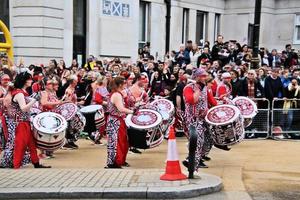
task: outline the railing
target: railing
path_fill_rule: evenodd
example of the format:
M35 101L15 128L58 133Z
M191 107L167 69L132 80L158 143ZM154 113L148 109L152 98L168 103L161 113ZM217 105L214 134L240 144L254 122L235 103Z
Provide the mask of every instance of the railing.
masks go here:
M271 134L274 139L300 139L300 99L275 99L272 101L271 130Z
M256 102L258 108L257 113L257 114L252 120L252 124L248 127L245 129L246 137L247 138L268 138L270 135L270 102L268 99L262 98L254 98L253 101Z

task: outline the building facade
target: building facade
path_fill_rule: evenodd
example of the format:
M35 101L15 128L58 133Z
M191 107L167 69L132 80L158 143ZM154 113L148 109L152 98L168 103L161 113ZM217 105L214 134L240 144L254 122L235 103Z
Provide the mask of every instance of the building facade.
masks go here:
M222 34L226 40L234 39L243 44L251 44L251 30L253 26L255 0L213 0L209 1L189 0L68 0L1 0L0 5L0 16L8 25L14 41L14 54L17 61L20 57L24 58L25 63L42 63L47 64L50 59L64 59L69 66L73 58L77 58L80 63L84 62L87 55L93 55L99 57L113 57L118 56L122 58L136 60L138 48L150 42L152 56L162 60L166 50L177 50L180 44L189 39L201 45L206 40L212 44L218 34ZM260 47L283 49L286 43L292 43L295 49L300 49L300 0L262 0L260 39Z

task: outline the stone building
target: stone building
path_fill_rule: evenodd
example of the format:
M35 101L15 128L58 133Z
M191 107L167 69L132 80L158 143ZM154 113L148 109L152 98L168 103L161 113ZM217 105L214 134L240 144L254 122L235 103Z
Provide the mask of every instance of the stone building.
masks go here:
M46 63L52 58L65 60L69 66L73 57L83 63L87 55L106 57L118 57L136 60L137 56L137 50L147 42L151 44L151 52L157 59L162 59L167 47L171 50L177 50L180 44L189 39L195 41L201 46L203 41L207 40L213 43L218 34L222 34L226 40L235 39L242 44L250 42L251 38L251 29L253 25L255 0L213 0L207 1L191 0L79 0L0 0L0 16L8 25L14 41L14 52L16 59L23 57L26 63ZM291 43L296 49L300 47L300 0L263 0L262 6L260 40L260 46L271 48L283 49L285 44ZM168 26L167 14L170 7L170 22ZM171 34L167 34L167 26Z

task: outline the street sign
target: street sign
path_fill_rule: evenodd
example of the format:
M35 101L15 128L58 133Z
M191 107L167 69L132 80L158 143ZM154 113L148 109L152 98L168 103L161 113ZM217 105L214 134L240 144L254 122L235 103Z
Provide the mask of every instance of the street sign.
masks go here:
M130 16L130 4L122 1L108 0L102 0L102 14L107 16L116 17L129 18Z

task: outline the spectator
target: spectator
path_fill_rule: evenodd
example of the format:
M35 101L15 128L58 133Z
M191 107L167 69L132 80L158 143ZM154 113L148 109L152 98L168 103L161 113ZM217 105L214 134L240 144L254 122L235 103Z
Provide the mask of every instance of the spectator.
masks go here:
M192 47L192 50L190 52L190 64L194 67L198 66L197 65L198 59L201 54L201 53L198 47L197 43L194 43Z
M261 85L257 78L255 70L249 70L247 74L247 77L241 82L241 86L239 91L239 95L241 96L245 96L251 98L260 98L264 97L264 89Z
M239 90L240 92L241 82L242 82L239 78L239 74L236 70L232 70L230 73L232 78L231 80L232 90L232 96L234 99L237 95L238 97Z
M264 87L265 97L270 101L271 105L274 98L275 99L283 97L283 85L280 78L279 77L279 69L277 68L273 68L271 72L271 75L266 78L265 83L265 89Z

